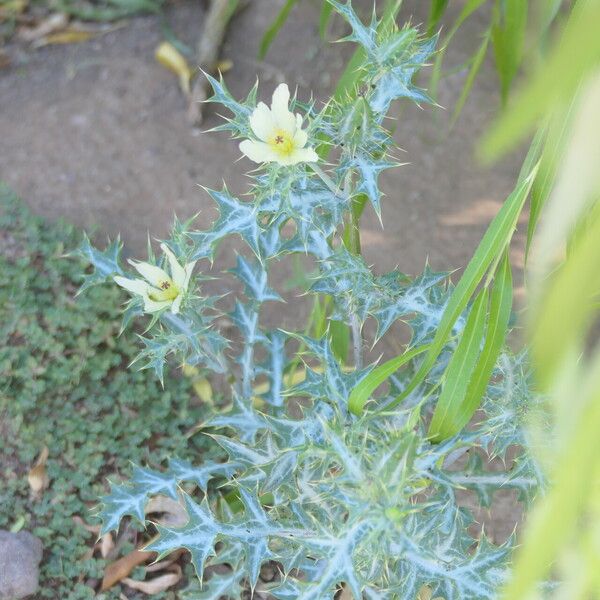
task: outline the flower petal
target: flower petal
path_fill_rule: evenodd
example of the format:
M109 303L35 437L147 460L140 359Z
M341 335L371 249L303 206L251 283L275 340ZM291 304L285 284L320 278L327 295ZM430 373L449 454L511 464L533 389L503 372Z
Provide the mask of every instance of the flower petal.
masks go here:
M294 114L289 111L289 103L290 93L287 84L283 83L276 88L273 94L271 108L272 116L276 126L277 127L293 135L295 133L296 125L296 118Z
M278 156L267 143L251 140L243 140L239 145L241 152L254 162L261 163L274 161L278 160Z
M163 252L167 258L170 266L171 274L171 278L175 284L178 289L182 289L185 281L186 275L185 269L180 265L172 251L168 247L165 243L162 243L160 247Z
M180 288L182 292L187 291L189 284L190 279L195 265L197 261L193 261L186 264L184 269L185 273L183 284Z
M259 102L249 118L249 123L252 130L259 139L263 141L268 141L274 134L276 126L271 111L265 103Z
M178 314L180 309L183 297L183 295L179 294L174 300L171 305L171 312L174 314Z
M289 162L285 163L291 165L296 164L302 162L317 162L319 159L319 157L313 148L297 148L288 158Z
M148 285L145 281L137 279L132 279L119 276L114 276L114 280L117 284L133 294L144 296L148 294Z
M159 289L161 282L171 280L170 276L162 269L154 265L144 262L140 262L129 260L128 262L150 283Z
M173 301L172 300L160 301L155 301L150 298L147 294L144 298L144 311L147 313L152 313L157 312L172 305Z
M302 148L306 145L308 138L308 134L303 129L297 128L293 138L294 147L298 149Z

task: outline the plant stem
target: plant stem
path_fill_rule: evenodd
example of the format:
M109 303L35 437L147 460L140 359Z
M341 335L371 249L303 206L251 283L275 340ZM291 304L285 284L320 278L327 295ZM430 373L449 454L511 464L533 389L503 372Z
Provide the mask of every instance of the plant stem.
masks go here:
M352 314L351 319L351 324L353 343L354 364L356 369L361 369L363 365L362 356L362 346L361 327L360 322L356 314Z
M351 209L349 219L345 227L343 234L343 242L347 249L352 253L356 255L361 255L360 224L360 217L364 208L364 203L361 197L357 197L352 199Z

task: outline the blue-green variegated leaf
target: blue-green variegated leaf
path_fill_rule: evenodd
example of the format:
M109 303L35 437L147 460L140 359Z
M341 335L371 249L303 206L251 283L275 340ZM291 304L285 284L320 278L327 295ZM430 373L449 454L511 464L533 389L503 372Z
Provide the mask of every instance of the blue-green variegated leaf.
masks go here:
M375 113L382 115L386 114L392 101L403 98L408 99L418 104L422 103L429 104L433 102L426 92L415 85L413 79L418 71L426 62L433 52L437 43L437 35L423 42L417 40L409 50L403 49L402 60L386 69L378 79L374 92L369 99L370 106Z
M358 43L371 58L375 55L377 48L377 22L374 17L372 23L368 26L364 25L362 21L353 9L351 2L342 3L335 0L327 0L334 8L348 23L352 29L352 33L343 40L350 41Z
M349 166L356 169L359 177L358 179L357 192L366 194L377 215L381 218L381 192L379 186L378 178L381 172L392 167L398 166L398 163L385 159L374 159L371 157L367 157L359 154L352 159Z
M79 292L80 293L95 285L100 284L112 279L116 275L125 275L120 263L120 253L122 249L122 244L118 238L114 241L110 243L104 251L98 250L92 246L88 237L84 236L81 244L76 253L79 257L80 256L93 267L92 273L84 275L84 279Z
M229 600L243 600L245 597L243 588L241 584L245 576L244 572L236 571L225 574L213 571L208 579L205 579L202 583L198 581L194 581L182 591L178 591L178 597L182 600L215 600L227 598Z
M169 463L169 472L174 479L178 482L184 482L195 483L202 491L206 493L210 481L217 478L230 478L236 471L239 465L232 461L221 463L209 461L197 466L192 465L189 461L185 461L180 459L171 459Z
M512 470L508 472L504 470L494 471L484 468L483 461L479 454L472 453L465 468L458 471L444 473L444 477L453 488L457 489L464 488L476 492L481 506L488 508L492 505L493 495L497 490L510 489L518 491L520 502L528 503L535 495L538 489L538 480L528 467L528 461L517 461Z
M259 241L261 228L259 224L257 210L253 203L241 201L229 194L225 187L222 191L207 190L212 199L216 202L219 213L219 217L209 232L190 232L190 238L198 246L191 258L201 258L206 256L206 249L210 246L213 254L217 245L224 237L236 234L240 235L256 255L260 255Z
M343 413L347 412L349 395L356 385L372 370L372 366L362 369L345 372L333 353L328 336L324 336L318 340L296 334L292 336L302 341L307 346L307 351L318 359L322 366L322 373L307 367L305 381L287 390L286 395L308 395L316 399L324 399L335 403Z
M252 305L243 303L236 300L235 308L231 315L232 320L243 336L244 339L247 344L253 344L265 341L265 336L259 325L259 313Z
M444 272L433 272L427 266L422 274L412 282L401 287L392 299L387 302L373 314L378 324L377 333L377 339L380 339L397 320L402 319L409 323L413 331L412 345L423 343L436 331L444 311L447 295L446 287L441 285L446 279L448 274Z
M98 517L102 522L102 534L118 530L121 520L126 516L132 517L142 524L145 520L145 507L148 500L148 493L144 488L140 489L134 486L123 484L124 485L111 484L111 493L102 498L102 505Z
M184 548L190 552L192 563L200 579L202 579L205 564L207 559L215 554L214 547L217 541L217 536L222 533L222 525L216 520L209 507L206 499L197 504L189 495L184 494L185 509L189 520L183 528L171 528L156 524L159 537L146 547L147 550L156 552L162 557L180 548Z
M281 296L272 289L268 284L268 275L265 267L257 261L252 261L248 260L242 256L238 254L236 268L230 271L245 285L245 294L250 299L260 303L268 301L282 301Z
M252 408L252 399L242 399L239 395L234 392L232 405L229 410L214 414L203 424L208 427L227 427L233 429L242 442L250 443L254 443L257 433L266 428L266 423L262 415Z
M408 597L415 597L422 586L427 584L432 590L434 596L440 596L448 600L496 600L498 591L508 574L507 568L512 539L502 546L491 545L482 534L474 550L472 548L474 540L468 535L466 529L471 521L462 510L454 508L447 498L440 498L438 503L433 503L428 507L409 516L406 522L405 531L394 550L400 559L398 563L399 575L404 582L401 588Z
M264 344L268 352L268 359L260 369L260 372L267 376L269 384L268 391L261 396L273 407L282 407L284 403L284 373L287 363L287 359L285 349L286 334L280 331L273 331L268 334L266 342Z
M226 123L215 127L212 131L230 131L234 137L249 136L251 132L249 125L248 119L256 103L257 86L256 85L251 89L245 102L243 103L237 101L228 90L222 77L221 76L218 80L205 72L203 75L208 79L214 93L205 101L209 102L219 104L228 109L233 115L232 117L224 116Z
M336 309L330 318L344 321L351 315L355 315L362 321L379 307L386 292L378 283L362 257L356 255L341 247L320 263L320 270L310 291L328 294L332 297Z

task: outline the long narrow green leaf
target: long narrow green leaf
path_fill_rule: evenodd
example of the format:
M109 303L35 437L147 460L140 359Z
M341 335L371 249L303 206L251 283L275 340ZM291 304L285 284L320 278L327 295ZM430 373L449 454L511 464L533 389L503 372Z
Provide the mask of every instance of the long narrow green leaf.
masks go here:
M496 273L491 293L490 310L486 329L484 346L462 402L456 402L452 418L445 427L440 427L441 431L445 432L444 438L457 434L470 420L480 404L492 374L501 350L504 344L511 312L513 293L511 267L507 251Z
M402 366L406 364L414 358L428 349L428 344L420 347L410 350L403 354L396 357L373 369L352 391L349 397L348 403L350 412L358 416L362 413L364 407L374 391Z
M394 400L390 407L398 404L412 392L426 377L446 343L456 321L467 305L473 293L492 264L501 254L510 241L520 213L527 198L537 171L537 165L529 175L517 187L507 199L501 209L491 223L486 232L460 280L456 286L449 300L433 341L427 355L413 379L400 396Z
M555 111L544 128L540 128L536 137L543 139L545 133L545 140L540 162L538 174L532 187L530 203L530 212L528 225L525 258L528 258L539 218L554 185L559 165L563 163L562 158L565 152L567 137L571 133L574 122L574 114L579 107L579 96L574 96L564 110ZM586 126L593 132L593 123L588 121ZM582 167L580 162L578 168Z
M537 367L536 372L539 382L547 386L551 384L564 358L581 344L585 329L594 313L593 301L600 291L600 211L595 210L595 219L572 248L568 259L555 274L543 296L543 302L534 307L532 347L533 355Z
M522 59L528 15L528 2L521 0L497 0L496 8L497 16L496 22L492 29L492 36L496 66L500 81L502 101L506 103L511 84L517 72Z
M459 98L455 106L451 121L450 127L452 128L460 115L465 104L474 82L486 56L491 34L490 30L485 34L480 46L473 57L467 77Z
M448 0L431 0L430 12L428 17L427 30L429 36L433 35L438 25L446 10L448 4Z
M588 0L588 2L576 2L559 44L550 54L545 64L526 87L516 95L510 109L502 115L483 139L480 149L481 156L487 160L497 159L530 133L536 126L541 118L551 112L552 108L573 96L585 76L600 65L600 36L597 31L600 21L600 0Z
M263 59L266 55L270 47L278 33L288 19L291 10L298 0L287 0L271 24L264 33L260 43L259 52L259 58Z
M484 335L486 315L489 293L487 287L483 287L476 297L467 320L464 331L450 361L444 376L445 381L430 424L428 436L435 442L440 442L455 434L460 428L457 423L457 415L460 411L480 353Z
M319 30L320 36L323 40L325 37L327 32L327 28L331 18L333 10L333 6L326 0L322 0L322 4L319 21Z
M441 75L444 56L449 43L462 25L486 0L468 0L463 7L461 12L449 32L445 38L440 50L437 52L432 71L429 88L432 95L435 99L437 96L437 88Z

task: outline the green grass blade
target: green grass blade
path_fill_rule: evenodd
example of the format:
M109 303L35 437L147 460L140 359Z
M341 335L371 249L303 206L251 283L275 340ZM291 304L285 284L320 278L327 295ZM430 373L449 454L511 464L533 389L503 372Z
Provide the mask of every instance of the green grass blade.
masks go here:
M517 187L508 198L496 216L492 221L461 278L455 288L449 300L433 341L426 357L414 377L402 394L391 403L388 407L397 405L413 391L423 381L447 342L453 327L457 319L466 307L471 297L487 271L502 253L512 237L520 213L527 198L537 171L537 166Z
M298 0L287 0L271 24L265 32L261 40L259 50L259 58L263 59L266 55L270 47L280 30L288 19L291 10Z
M513 292L511 267L507 251L496 273L491 293L490 309L485 336L485 342L480 356L462 403L458 404L455 409L453 418L446 428L440 428L448 433L443 437L449 437L459 432L470 420L480 404L505 341L512 306Z
M448 4L448 0L431 0L431 4L430 9L427 26L427 31L429 36L433 35L436 29L446 10Z
M320 14L319 23L319 33L321 38L325 39L327 31L328 26L332 15L333 7L327 0L323 0Z
M487 309L489 297L488 287L484 287L478 294L473 304L463 332L456 349L453 353L448 366L444 375L444 384L435 409L428 433L433 442L440 442L455 434L461 428L457 420L479 357L484 336Z
M349 397L349 411L358 416L362 413L364 407L374 391L401 367L423 352L427 351L429 345L426 345L410 350L403 354L396 357L373 369L352 391Z
M502 103L506 104L511 85L521 63L525 38L528 12L528 3L521 0L505 0L501 3L497 0L496 9L497 18L492 30L492 38L496 63L496 67L500 81Z
M474 82L486 56L491 34L491 30L489 30L484 36L482 43L472 58L471 65L464 85L459 98L454 109L450 125L450 128L452 128L460 115L472 88Z
M461 12L449 32L445 38L440 50L437 52L433 67L429 86L432 97L437 98L437 87L441 76L443 60L445 55L446 49L450 42L461 26L486 0L468 0L465 4Z

